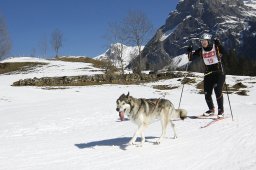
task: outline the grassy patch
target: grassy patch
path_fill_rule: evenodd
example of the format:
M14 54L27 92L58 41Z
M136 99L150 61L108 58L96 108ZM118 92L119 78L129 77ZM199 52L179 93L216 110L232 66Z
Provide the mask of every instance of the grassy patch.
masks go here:
M234 85L233 86L234 89L246 88L248 87L241 82L240 82L238 83L237 83Z
M174 86L164 85L154 85L153 87L154 89L163 90L170 90L178 88L178 86Z
M223 93L225 93L226 95L228 89L228 93L230 94L234 93L242 96L248 96L248 91L246 90L240 90L240 88L247 88L247 86L246 86L241 83L238 83L236 84L232 86L231 87L228 83L227 85L227 89L226 89L226 85L224 83L223 89ZM197 90L198 89L199 90L199 94L204 94L204 82L202 81L200 82L196 85Z
M33 68L38 67L45 65L46 65L46 63L32 62L12 62L14 63L10 62L12 63L0 63L0 74L4 74L14 72L26 72L33 69Z
M110 67L111 70L115 71L119 70L117 68L113 66L109 66L109 62L105 61L96 60L92 58L88 58L82 57L76 58L60 57L62 58L57 58L55 59L61 61L74 62L78 62L91 63L94 67L98 68L105 69L108 67Z
M248 91L246 90L242 90L235 93L242 96L248 96Z
M196 83L196 79L194 78L190 78L186 77L182 79L181 82L183 84L192 84Z
M70 89L67 87L53 87L47 86L49 87L44 87L41 89L46 90L59 90Z

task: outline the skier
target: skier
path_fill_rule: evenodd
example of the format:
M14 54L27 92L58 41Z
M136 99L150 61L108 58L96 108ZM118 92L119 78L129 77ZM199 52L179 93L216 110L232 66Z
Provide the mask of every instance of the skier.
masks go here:
M205 99L208 106L209 110L204 113L203 112L203 116L210 116L214 115L215 111L215 109L212 98L212 92L214 88L214 90L217 102L218 108L218 113L217 117L219 118L223 118L224 117L223 96L222 91L225 80L225 76L222 65L221 61L223 50L223 49L218 39L214 39L214 41L211 40L212 36L208 33L204 33L200 38L200 40L202 47L198 49L193 52L193 50L192 46L189 46L187 50L188 51L188 55L189 61L192 61L196 56L200 56L203 60L205 66L204 81L204 89Z

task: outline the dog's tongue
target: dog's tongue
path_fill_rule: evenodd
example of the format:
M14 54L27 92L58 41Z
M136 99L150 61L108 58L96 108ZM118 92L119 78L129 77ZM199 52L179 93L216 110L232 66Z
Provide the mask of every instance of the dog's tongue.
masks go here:
M124 112L122 111L123 112L119 112L119 116L121 121L124 121Z

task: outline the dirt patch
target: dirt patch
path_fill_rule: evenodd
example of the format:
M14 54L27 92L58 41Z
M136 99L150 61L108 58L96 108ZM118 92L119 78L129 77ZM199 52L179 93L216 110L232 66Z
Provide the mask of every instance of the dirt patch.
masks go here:
M226 85L224 83L223 89L223 93L227 94L228 91L228 94L232 94L233 93L243 96L248 96L248 92L250 91L246 90L242 90L239 88L247 88L247 86L243 84L241 83L242 82L238 83L232 86L228 84L226 84ZM201 94L204 94L204 81L199 82L196 86L196 88L200 91L197 93ZM226 86L227 85L227 89Z
M241 82L238 83L237 83L231 87L235 88L234 89L246 88L248 87Z
M164 85L154 85L153 87L154 89L163 90L170 90L178 88L178 86L174 86Z
M0 74L15 74L16 72L21 73L21 72L23 73L27 73L29 72L35 68L42 67L42 66L47 64L47 63L31 62L13 62L8 63L0 63Z
M242 90L235 93L242 96L248 96L248 91L246 90Z
M54 87L48 86L50 87L44 87L41 89L46 90L61 90L70 89L67 87Z
M194 78L190 78L186 77L182 79L178 79L177 81L181 81L182 84L195 84L196 83L196 79Z
M106 67L110 67L108 68L113 72L118 71L118 69L114 66L112 65L110 66L108 61L100 60L96 60L92 58L86 57L73 58L63 57L58 57L60 58L56 58L56 60L70 62L76 62L91 63L94 67L104 69L105 71Z

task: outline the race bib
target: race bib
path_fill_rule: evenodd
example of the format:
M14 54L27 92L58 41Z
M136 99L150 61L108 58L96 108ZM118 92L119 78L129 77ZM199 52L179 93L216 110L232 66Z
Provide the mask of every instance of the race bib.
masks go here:
M206 51L202 50L202 55L205 65L210 65L218 63L218 58L216 52L214 44L213 47L211 51Z

